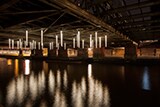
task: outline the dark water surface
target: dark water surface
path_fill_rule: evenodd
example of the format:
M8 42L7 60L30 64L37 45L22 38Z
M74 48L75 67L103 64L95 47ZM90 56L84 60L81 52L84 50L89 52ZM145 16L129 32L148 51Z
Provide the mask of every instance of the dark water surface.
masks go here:
M149 66L139 65L121 65L107 64L103 64L71 63L50 62L42 61L28 60L8 59L0 58L0 107L160 107L160 66L155 65Z

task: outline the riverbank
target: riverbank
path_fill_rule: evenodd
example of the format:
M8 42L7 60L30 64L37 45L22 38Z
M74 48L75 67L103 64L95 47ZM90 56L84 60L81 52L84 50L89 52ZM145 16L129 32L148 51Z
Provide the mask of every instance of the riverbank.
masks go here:
M12 56L4 55L0 55L0 57L4 58L13 59L23 59L38 60L54 61L72 62L72 63L76 62L80 62L85 63L83 62L90 63L107 63L122 64L152 64L150 65L160 64L160 60L159 58L155 58L151 57L152 58L146 57L139 57L135 59L127 59L120 57L110 57L92 58L76 57L55 57L39 56Z

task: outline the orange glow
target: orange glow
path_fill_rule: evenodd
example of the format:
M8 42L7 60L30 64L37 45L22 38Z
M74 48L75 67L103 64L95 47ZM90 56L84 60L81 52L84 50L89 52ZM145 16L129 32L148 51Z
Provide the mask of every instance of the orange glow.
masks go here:
M124 52L125 54L124 50L125 49L115 49L115 56L124 57Z
M19 55L19 51L17 50L0 50L0 54L2 55L6 55L17 56Z
M19 68L18 59L15 59L15 77L18 77Z
M67 49L68 58L69 57L76 57L78 53L77 50L73 49L69 49L71 48Z
M123 47L117 47L119 48L109 49L105 49L104 52L104 56L107 57L113 57L111 56L116 57L124 57L125 52L125 48Z
M12 65L12 60L10 59L7 60L7 65Z
M48 62L47 64L44 60L43 63L43 69L46 75L48 74Z
M43 56L47 56L48 54L48 49L47 48L43 48Z
M27 51L23 51L23 56L30 56L31 55L31 51L29 50Z
M88 57L91 58L93 57L93 49L92 48L88 48Z

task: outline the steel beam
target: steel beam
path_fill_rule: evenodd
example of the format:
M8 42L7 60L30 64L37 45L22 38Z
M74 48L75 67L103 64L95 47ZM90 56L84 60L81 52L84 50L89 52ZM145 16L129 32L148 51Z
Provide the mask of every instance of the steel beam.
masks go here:
M28 18L21 20L16 21L18 22L14 22L14 24L7 26L4 27L9 28L19 25L32 22L38 20L44 19L44 18L58 14L60 13L58 12L56 12L48 15L46 15L44 14L40 16L32 17L34 18L30 18L26 19Z
M0 11L2 11L8 8L13 5L19 1L21 0L7 0L7 2L3 3L5 4L0 5Z
M124 23L120 24L120 26L125 27L129 27L141 25L146 25L154 23L160 23L160 20L148 20L146 21L140 21L134 22ZM117 27L120 28L122 27Z
M142 14L134 15L126 17L127 16L124 17L112 19L115 21L119 21L128 20L140 18L147 17L156 16L160 15L160 12L150 12L152 13L148 13Z
M134 39L139 40L152 40L156 39L156 40L160 39L160 33L158 32L146 32L148 33L140 32L135 32L135 34L131 36L135 37L134 38Z
M145 31L147 30L141 31L134 31L134 33L146 33L144 34L148 33L152 33L159 32L160 34L160 29L156 29L152 30L149 30Z
M73 15L73 14L77 16L79 19L79 17L83 20L91 24L104 30L109 31L114 33L118 36L125 37L125 36L121 34L115 29L114 28L103 21L94 16L88 12L75 5L67 0L49 0L54 3L55 3L63 8L65 8L67 12Z
M113 9L115 10L111 9L106 12L109 14L111 14L124 11L130 10L134 9L139 8L147 7L160 4L160 0L156 0L158 1L147 1L134 4L130 5L117 8Z
M2 12L1 11L0 16L5 15L17 15L28 14L32 14L43 13L41 14L46 13L52 13L58 11L56 10L43 10L39 11L29 11L15 12Z
M141 26L139 27L135 26L123 28L124 31L124 29L130 31L136 31L143 30L154 29L152 28L156 29L154 28L160 28L160 25L154 25L156 26L150 25L146 26ZM120 30L122 28L117 28Z

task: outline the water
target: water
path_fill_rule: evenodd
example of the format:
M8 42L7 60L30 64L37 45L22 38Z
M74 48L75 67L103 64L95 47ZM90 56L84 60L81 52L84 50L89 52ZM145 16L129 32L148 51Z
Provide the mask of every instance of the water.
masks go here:
M80 63L66 63L29 60L8 59L0 58L0 107L160 107L160 66L153 65L153 66L124 65L104 64L100 64L92 63L94 64Z

